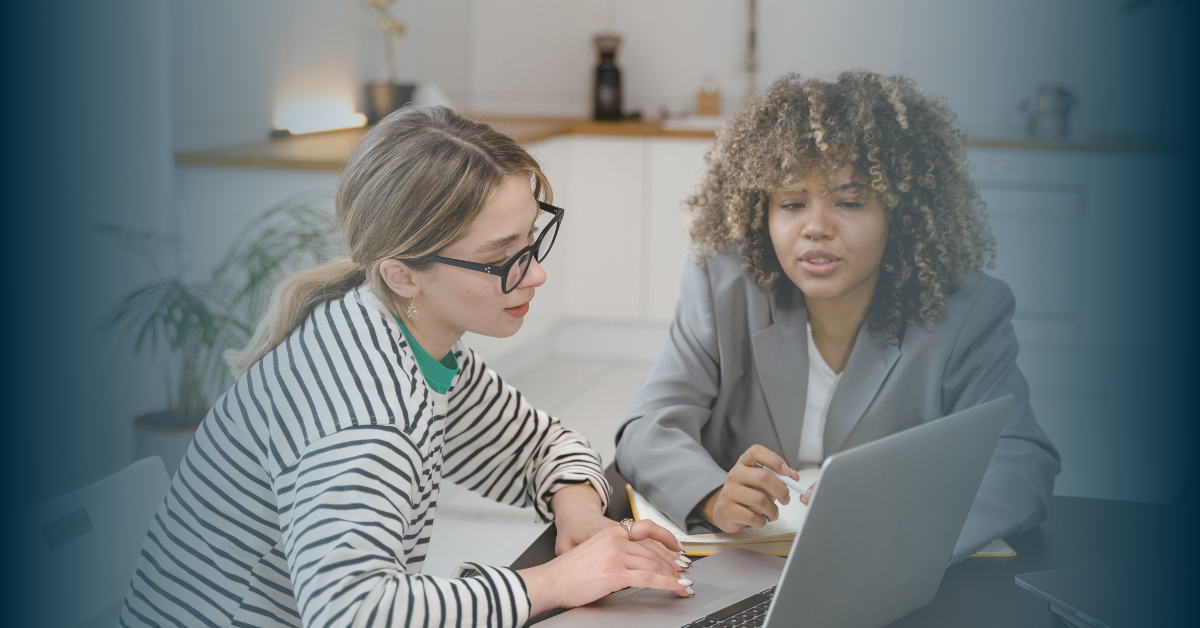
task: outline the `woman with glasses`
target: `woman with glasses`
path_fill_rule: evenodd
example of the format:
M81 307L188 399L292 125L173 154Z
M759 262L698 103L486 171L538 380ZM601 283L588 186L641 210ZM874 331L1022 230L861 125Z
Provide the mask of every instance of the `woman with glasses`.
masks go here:
M510 138L443 108L408 107L382 120L355 148L338 183L336 214L350 257L290 276L277 287L267 313L244 350L226 353L237 380L206 416L151 525L121 615L121 626L522 626L529 617L552 608L578 606L625 587L652 587L690 595L678 544L669 533L647 521L624 527L602 516L610 490L596 454L584 439L533 407L460 340L466 331L502 338L516 334L545 275L540 265L553 246L565 212L549 204L551 187L535 161ZM534 507L541 519L556 522L558 559L518 572L502 567L464 563L452 579L421 574L442 480L452 481L502 503Z
M681 294L667 343L636 393L618 437L616 460L620 473L678 524L701 520L727 533L765 525L790 498L786 485L762 466L799 480L796 470L818 468L829 455L1010 394L1016 399L952 557L958 561L997 538L1029 529L1046 517L1059 455L1035 420L1029 401L1029 388L1016 363L1018 343L1010 321L1017 305L1008 285L981 272L990 261L993 243L966 158L966 136L954 126L954 114L908 79L847 71L833 81L786 76L725 124L707 158L707 173L686 203L692 214L691 235L699 260L684 270Z

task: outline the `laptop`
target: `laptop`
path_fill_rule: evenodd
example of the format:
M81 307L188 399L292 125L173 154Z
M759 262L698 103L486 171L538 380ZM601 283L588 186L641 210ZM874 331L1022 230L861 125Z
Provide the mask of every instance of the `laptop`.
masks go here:
M1155 560L1136 560L1023 574L1015 576L1016 584L1046 600L1048 611L1061 619L1063 625L1085 628L1133 628L1139 626L1174 626L1187 625L1196 620L1194 611L1190 608L1189 573Z
M683 575L692 581L696 595L685 599L665 590L627 588L539 623L546 628L610 628L615 625L633 625L639 628L667 628L742 625L754 627L834 626L874 628L890 623L928 604L934 598L1014 400L1010 395L827 457L822 466L806 519L786 559L737 548L725 550L697 562Z

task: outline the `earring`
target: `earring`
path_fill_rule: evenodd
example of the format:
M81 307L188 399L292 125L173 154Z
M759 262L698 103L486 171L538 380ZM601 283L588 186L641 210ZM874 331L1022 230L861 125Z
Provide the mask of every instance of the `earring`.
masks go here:
M410 299L410 304L405 308L405 312L408 318L413 321L416 321L418 317L418 313L417 308L415 304L415 298Z

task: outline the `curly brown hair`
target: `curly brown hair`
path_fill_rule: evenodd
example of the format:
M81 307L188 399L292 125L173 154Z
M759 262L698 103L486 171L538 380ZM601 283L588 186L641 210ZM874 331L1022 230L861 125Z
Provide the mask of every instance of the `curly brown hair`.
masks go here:
M811 172L833 173L848 164L886 208L890 235L866 323L896 345L906 323L933 328L934 322L945 311L944 297L966 283L979 269L993 266L994 246L983 205L968 171L966 134L954 125L955 114L908 79L867 72L844 72L833 82L788 75L773 83L763 99L746 106L722 128L706 157L706 173L683 203L692 216L691 237L700 262L724 250L738 250L744 271L765 287L782 273L768 234L767 212L771 190L790 189Z

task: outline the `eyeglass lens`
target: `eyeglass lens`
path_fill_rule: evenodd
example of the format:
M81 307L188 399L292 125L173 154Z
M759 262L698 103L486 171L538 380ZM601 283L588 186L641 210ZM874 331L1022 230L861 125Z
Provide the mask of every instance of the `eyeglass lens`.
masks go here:
M535 224L536 231L534 237L536 242L541 243L536 251L536 256L539 263L545 259L554 243L560 222L554 220L555 216L548 212L541 212ZM510 267L505 282L504 290L509 293L518 286L526 274L534 257L533 253L525 252L517 262Z
M535 238L540 241L540 246L537 252L537 259L539 263L545 259L553 245L556 237L560 222L555 220L556 216L548 212L540 212L539 217L535 224L537 231Z

